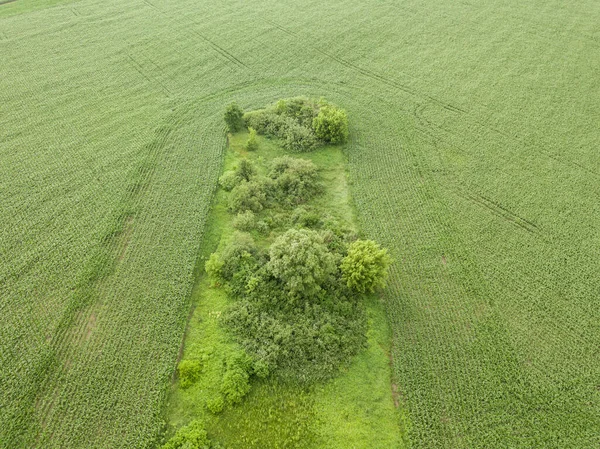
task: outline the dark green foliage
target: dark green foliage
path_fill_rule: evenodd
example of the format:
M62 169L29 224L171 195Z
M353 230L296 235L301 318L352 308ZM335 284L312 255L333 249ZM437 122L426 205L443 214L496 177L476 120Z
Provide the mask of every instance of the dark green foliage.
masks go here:
M186 388L188 387L198 380L199 377L202 370L202 365L200 360L184 360L179 363L178 367L179 379L181 388Z
M241 231L250 231L256 227L256 223L255 214L251 210L247 210L244 212L238 213L232 222L233 227Z
M242 159L238 165L235 170L235 174L238 179L242 181L250 181L256 174L256 169L252 163L247 159Z
M279 100L275 105L262 110L249 112L244 115L244 121L246 126L250 127L260 134L281 138L285 149L294 152L304 152L313 150L318 146L319 141L336 144L346 142L348 135L348 121L345 111L323 101L316 101L303 98L293 98L288 100Z
M252 163L252 162L247 159L241 159L237 167L233 170L226 171L219 179L219 183L224 190L230 191L243 182L249 182L256 174L256 169Z
M318 301L303 301L289 302L289 297L276 280L265 280L260 282L255 290L234 304L224 317L224 322L232 330L246 350L254 358L257 375L259 366L267 374L272 372L282 379L299 383L308 383L326 379L334 375L340 365L347 361L365 345L366 319L362 305L341 285L330 284L328 291L323 293Z
M229 170L224 172L219 179L219 185L226 191L230 191L240 182L234 170Z
M250 390L250 385L249 381L252 368L252 360L245 352L241 351L230 356L226 363L226 370L222 380L221 391L226 401L231 404L238 404Z
M185 426L180 428L172 438L167 443L163 445L162 449L218 449L220 446L213 444L209 439L201 421L196 420Z
M310 228L320 227L322 223L321 216L318 212L314 210L310 210L302 206L296 208L293 212L291 217L292 223L299 227Z
M322 141L334 144L344 143L348 137L348 120L346 112L343 110L330 105L325 105L320 110L318 115L313 119L313 126L316 136Z
M224 115L224 119L229 131L233 133L242 130L244 127L244 122L243 118L244 114L243 111L236 102L232 102L226 109Z
M267 202L267 197L265 191L264 184L257 181L252 181L250 182L242 182L234 187L231 192L228 199L228 207L230 211L235 213L249 210L253 212L259 212L264 208Z
M315 231L304 229L290 229L274 241L269 250L269 261L266 265L267 272L281 282L283 288L289 293L290 298L309 297L319 294L328 283L332 281L337 271L337 257L329 251L320 234Z
M312 161L285 156L273 160L269 176L274 181L275 195L278 201L283 204L292 205L298 204L306 201L312 198L317 194L322 191L322 186L319 180L318 168Z
M353 289L361 293L372 292L378 287L384 287L387 278L389 266L392 261L386 249L381 249L377 243L371 240L357 240L349 246L347 255L342 261L341 266L342 276L348 287Z
M283 140L282 144L285 149L291 152L306 152L314 150L318 145L318 140L311 128L306 127L294 122L290 122L286 124L285 130L282 136Z

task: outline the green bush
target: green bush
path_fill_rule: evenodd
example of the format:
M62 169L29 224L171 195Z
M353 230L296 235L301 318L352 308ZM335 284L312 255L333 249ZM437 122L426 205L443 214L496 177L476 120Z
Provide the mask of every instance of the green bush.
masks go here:
M269 248L269 260L266 266L268 272L282 283L285 290L289 292L292 297L310 297L318 294L331 279L337 271L336 258L328 249L319 233L305 229L291 229L277 238Z
M229 170L224 172L222 176L219 179L219 183L222 188L226 191L231 191L239 182L238 178L234 170Z
M371 240L357 240L350 245L347 256L343 258L340 268L341 268L342 276L348 287L353 289L361 293L372 292L378 287L384 287L388 274L388 270L392 261L386 249L381 249L377 243Z
M223 317L225 325L237 336L238 340L254 360L254 369L257 376L275 375L283 380L304 384L325 380L333 376L341 366L365 346L367 322L363 306L348 293L345 285L331 284L323 300L315 302L289 302L289 297L276 280L262 281L252 293L237 301L226 312Z
M252 365L252 360L245 352L241 351L230 356L227 361L226 366L226 370L223 377L221 387L221 392L228 403L233 404L239 403L250 390L251 387L249 382Z
M277 200L282 203L290 205L298 204L309 200L322 190L322 186L319 179L318 168L312 161L285 156L273 160L269 176L274 182L275 186L275 195Z
M219 394L219 395L211 399L207 400L206 404L207 408L211 413L216 414L221 413L223 409L225 404L223 396Z
M181 388L186 388L193 384L199 379L202 368L201 362L198 360L184 360L179 363L178 368L180 384Z
M249 132L249 137L246 143L246 147L247 151L254 151L258 150L259 147L257 139L257 133L255 129L250 127Z
M284 139L282 145L285 150L292 152L308 152L313 150L318 146L318 141L313 130L293 122L287 124L281 137Z
M202 422L196 420L185 426L180 428L176 433L161 449L218 449L220 446L213 444L209 439L205 430Z
M227 125L229 131L233 133L242 130L244 127L244 122L243 118L244 114L243 111L236 102L232 102L225 110L224 119Z
M320 214L313 210L309 210L302 206L297 208L293 211L291 219L293 223L299 227L312 228L319 227L322 223Z
M346 112L343 110L330 105L325 105L320 110L318 115L313 120L313 126L316 137L323 141L334 144L344 143L348 137L348 120Z
M238 213L232 222L233 227L241 231L250 231L256 227L255 214L251 210L247 210L244 212Z
M214 285L218 285L223 279L223 271L224 262L218 253L212 253L209 258L205 263L205 270L213 284Z
M249 210L253 212L260 212L265 206L267 202L267 199L263 183L255 181L251 181L249 182L242 182L234 187L229 195L228 202L228 207L230 211L235 213L242 212Z

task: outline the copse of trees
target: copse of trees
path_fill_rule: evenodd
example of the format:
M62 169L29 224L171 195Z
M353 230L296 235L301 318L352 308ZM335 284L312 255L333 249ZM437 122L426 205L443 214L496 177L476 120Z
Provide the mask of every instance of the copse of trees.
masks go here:
M306 152L314 150L321 144L328 143L337 144L344 143L348 137L348 119L345 111L323 100L315 100L299 97L286 100L280 100L275 104L261 110L248 112L242 116L245 126L259 134L280 138L285 149L291 152ZM238 124L239 111L237 109L229 114L234 117L233 121ZM230 130L234 127L229 126Z

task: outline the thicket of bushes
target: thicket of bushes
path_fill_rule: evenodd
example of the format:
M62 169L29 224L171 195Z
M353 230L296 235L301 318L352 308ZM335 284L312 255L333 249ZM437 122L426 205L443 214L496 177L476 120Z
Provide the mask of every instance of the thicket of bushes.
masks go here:
M304 152L313 150L322 143L331 143L335 144L344 143L348 137L348 120L346 112L322 99L316 100L298 97L286 100L280 100L275 104L260 110L244 113L236 103L230 104L225 113L225 120L230 132L237 132L245 126L251 130L251 134L247 144L247 149L251 151L257 148L256 138L254 133L282 139L282 144L285 149L292 152Z
M205 267L214 284L224 286L236 301L223 316L223 322L232 332L250 357L250 364L244 372L265 376L271 373L293 382L308 383L328 378L364 346L367 323L360 295L383 284L390 261L389 256L375 242L358 240L355 234L327 215L302 205L324 191L317 167L312 161L285 156L271 161L264 176L247 160L242 160L235 169L225 173L221 179L221 186L229 192L228 203L230 211L236 215L232 222L237 231L219 252L212 254ZM258 227L259 222L267 228L289 226L266 248L258 247L250 233ZM275 108L296 111L307 122L311 113L294 101L291 106L279 102ZM247 379L246 375L235 375L232 379Z

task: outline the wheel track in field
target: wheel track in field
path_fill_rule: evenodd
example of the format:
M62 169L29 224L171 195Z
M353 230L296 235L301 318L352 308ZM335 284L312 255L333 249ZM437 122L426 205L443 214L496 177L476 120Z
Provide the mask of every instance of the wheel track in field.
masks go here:
M591 169L575 161L562 157L557 154L545 149L542 145L538 145L526 142L523 138L519 138L516 134L510 134L494 126L485 123L469 114L465 114L475 126L489 131L520 146L534 150L538 153L563 165L583 171L600 179L600 172ZM427 118L425 112L428 106L424 103L414 108L414 115L424 128L430 128L438 132L438 137L431 133L432 137L439 139L439 135L444 134L451 135L455 137L460 138L459 134L449 129L436 124L431 119Z
M364 68L341 57L335 55L309 43L308 45L310 48L342 65L367 77L402 91L418 98L423 98L444 108L453 112L460 113L466 113L467 111L438 99L430 95L417 91L417 90L374 71ZM301 35L292 31L273 21L266 19L266 22L283 32L297 39L302 39Z
M127 51L126 56L129 63L138 73L152 85L157 84L163 91L168 97L170 97L174 94L166 87L166 85L155 76L148 75L140 63L135 60Z
M121 239L130 219L132 227L135 219L135 213L131 211L140 197L144 194L149 185L156 168L156 163L161 149L169 137L172 127L164 125L156 128L154 140L144 146L148 152L132 175L133 182L126 188L122 211L118 213L112 229L108 231L103 239L99 257L103 260L104 266L110 266L110 273L104 274L97 273L88 280L84 278L77 283L84 292L79 297L75 296L65 311L52 338L49 351L52 355L53 364L45 369L48 370L43 383L38 390L35 400L39 411L41 426L38 433L35 447L43 447L45 435L45 426L53 411L56 399L61 396L62 389L70 387L61 381L71 369L71 360L80 349L80 345L86 341L93 330L90 326L95 327L102 315L102 304L98 302L100 298L98 291L105 278L110 278L110 274L114 271L128 241ZM49 397L49 401L42 400Z
M246 70L250 70L247 64L246 64L230 52L215 42L196 30L188 26L183 29L201 38L206 43L216 52L220 54L224 59L237 66ZM182 17L176 17L167 13L165 10L155 5L148 0L142 0L144 3L152 8L160 14L173 20L180 21ZM188 24L192 24L197 26L202 24L194 21L189 21Z

